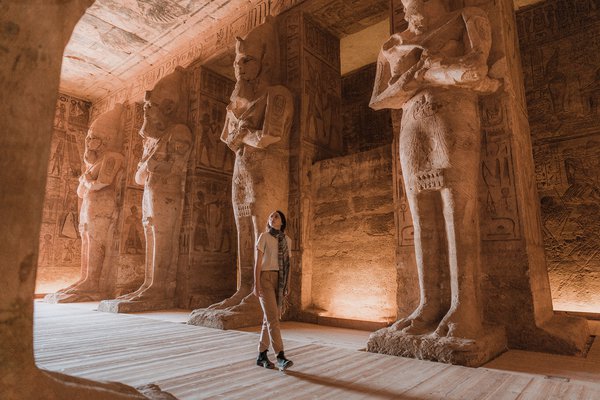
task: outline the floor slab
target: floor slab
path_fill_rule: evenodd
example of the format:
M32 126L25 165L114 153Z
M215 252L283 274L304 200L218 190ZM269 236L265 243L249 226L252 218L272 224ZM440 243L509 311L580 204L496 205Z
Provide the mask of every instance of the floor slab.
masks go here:
M294 338L294 329L285 330L286 353L296 364L286 373L255 367L257 336L256 332L224 331L132 315L100 313L81 307L36 303L35 324L35 353L38 364L44 368L98 380L115 380L136 386L154 382L183 400L214 398L235 399L264 399L283 394L288 399L461 399L600 399L600 385L591 381L596 372L590 371L587 379L562 379L559 375L548 376L517 371L509 372L495 368L470 368L363 352L330 344L322 344L319 339L309 335L309 339L300 340L300 334ZM299 324L297 332L308 328Z

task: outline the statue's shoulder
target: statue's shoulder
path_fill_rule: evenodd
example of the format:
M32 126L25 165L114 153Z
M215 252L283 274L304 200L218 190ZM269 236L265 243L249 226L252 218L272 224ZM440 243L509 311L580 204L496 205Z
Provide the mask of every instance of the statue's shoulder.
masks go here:
M171 140L190 141L192 137L191 131L187 125L183 124L175 124L171 129L169 133L170 135Z
M290 90L286 87L282 85L274 85L267 88L267 96L270 97L279 96L283 96L288 99L292 99L292 94Z
M103 162L112 161L122 162L125 158L123 154L119 152L113 151L110 151L106 152L103 158Z

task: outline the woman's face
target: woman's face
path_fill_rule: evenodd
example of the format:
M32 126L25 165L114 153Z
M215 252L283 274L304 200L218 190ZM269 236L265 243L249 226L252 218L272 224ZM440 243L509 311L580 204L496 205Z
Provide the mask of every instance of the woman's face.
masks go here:
M282 223L281 218L278 212L273 212L269 217L268 222L271 227L280 231Z

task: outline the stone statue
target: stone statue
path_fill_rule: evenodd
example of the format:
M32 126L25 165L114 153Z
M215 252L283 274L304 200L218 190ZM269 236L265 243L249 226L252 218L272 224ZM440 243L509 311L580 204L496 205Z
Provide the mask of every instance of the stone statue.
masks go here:
M491 28L485 12L479 8L469 7L450 12L445 0L403 0L408 28L404 32L392 35L380 51L376 81L370 105L374 109L403 109L399 140L401 168L414 226L414 241L420 288L420 303L411 315L396 322L391 329L407 335L432 334L436 337L475 340L485 335L479 293L480 245L478 191L481 140L478 110L478 94L496 91L501 83L488 77L488 57L491 46Z
M262 313L258 301L252 294L255 243L258 236L265 228L269 213L276 209L286 210L288 205L289 137L293 113L293 98L288 88L274 84L277 80L279 65L277 35L270 16L265 23L247 34L244 38L236 38L236 56L234 66L237 81L228 106L226 119L221 139L235 154L232 190L232 200L238 235L238 290L233 296L208 308L194 311L188 323L221 328L230 328L261 323Z
M84 155L85 171L80 177L77 194L82 200L80 212L79 227L82 241L81 258L81 278L74 284L56 293L46 295L46 302L57 302L99 301L113 295L116 277L109 256L114 229L118 214L117 206L118 186L124 163L124 157L121 152L122 147L121 132L121 117L124 107L118 103L114 109L99 116L91 125L85 139L85 151Z
M187 104L185 93L183 69L177 68L173 73L162 78L156 85L153 90L146 93L144 109L144 122L140 132L143 139L143 154L135 175L135 182L144 186L142 205L144 230L146 242L145 273L145 281L137 291L120 297L114 301L101 303L99 310L104 311L122 312L169 308L174 306L176 283L178 249L187 166L192 143L192 135L185 123Z

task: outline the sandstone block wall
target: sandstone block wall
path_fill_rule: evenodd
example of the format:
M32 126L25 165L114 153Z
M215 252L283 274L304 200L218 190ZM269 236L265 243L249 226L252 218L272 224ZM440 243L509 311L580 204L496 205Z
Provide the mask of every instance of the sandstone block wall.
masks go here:
M369 151L317 162L311 167L312 199L310 242L313 254L311 285L312 303L309 311L339 318L373 321L394 320L396 315L396 298L395 235L392 186L392 152L390 146L382 146Z
M600 312L600 52L600 10L593 0L568 1L564 0L551 0L519 10L516 16L524 77L538 192L540 199L544 245L555 309L592 312Z

